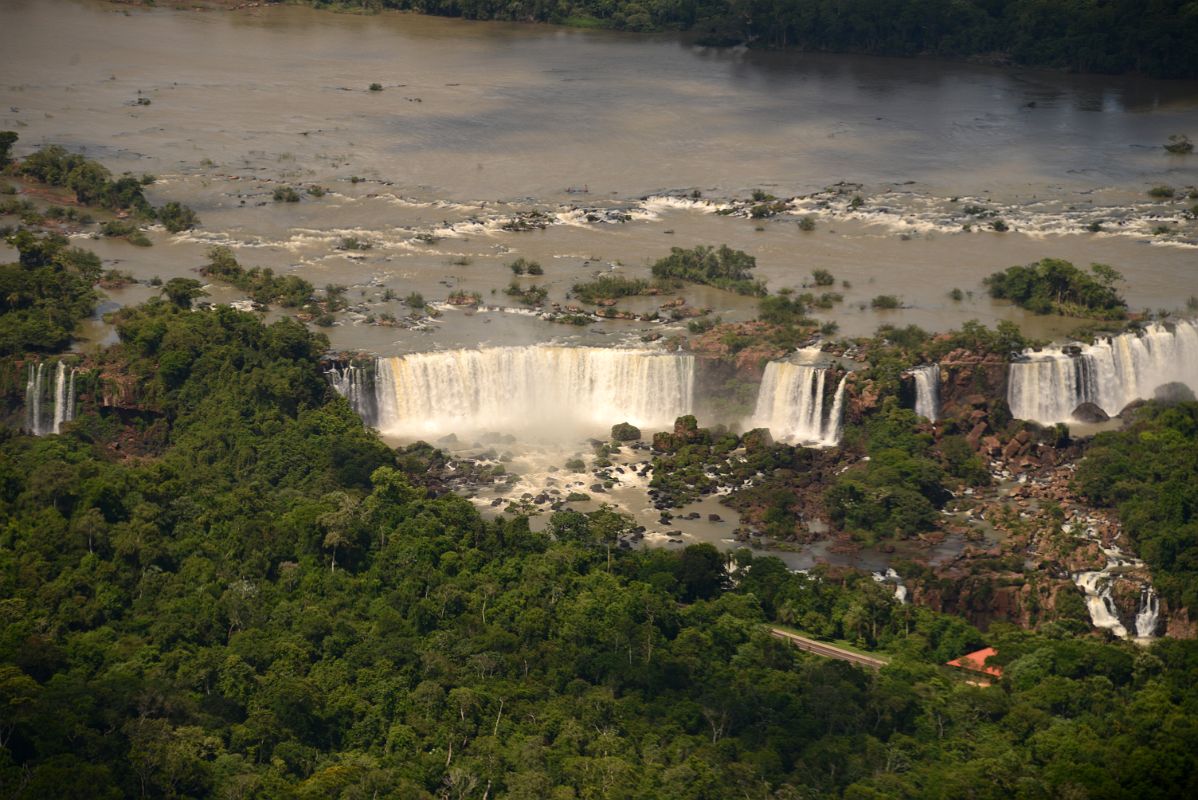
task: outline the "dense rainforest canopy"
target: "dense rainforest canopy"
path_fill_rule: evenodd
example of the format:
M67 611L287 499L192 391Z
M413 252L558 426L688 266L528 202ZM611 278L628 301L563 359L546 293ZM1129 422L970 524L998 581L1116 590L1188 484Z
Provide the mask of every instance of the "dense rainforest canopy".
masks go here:
M793 574L777 559L740 556L731 575L716 549L611 551L614 512L557 512L545 533L533 533L523 516L486 520L465 500L436 488L444 457L426 444L390 449L328 388L318 361L328 343L291 319L270 324L233 309L189 310L184 302L155 300L115 316L120 342L100 358L106 382L139 387L137 408L87 408L60 436L30 437L0 426L0 784L10 797L476 798L1167 797L1198 793L1198 643L1161 640L1150 649L1074 636L1069 627L1049 624L1037 635L995 625L986 640L999 646L1007 678L996 688L971 687L937 665L984 643L962 619L903 604L866 575ZM885 653L892 663L876 673L802 654L767 634L768 623L791 623Z
M500 3L489 0L310 0L314 5L404 9L429 14L477 19L530 20L641 31L669 29L694 30L705 43L724 45L746 43L757 46L901 56L990 57L1025 64L1088 72L1138 72L1157 77L1198 77L1198 5L1191 0L887 0L521 0Z

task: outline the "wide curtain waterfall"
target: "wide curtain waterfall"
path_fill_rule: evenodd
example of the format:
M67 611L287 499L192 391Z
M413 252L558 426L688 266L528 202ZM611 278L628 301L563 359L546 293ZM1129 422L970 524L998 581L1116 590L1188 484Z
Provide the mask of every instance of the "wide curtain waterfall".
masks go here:
M1183 384L1193 390L1198 388L1198 322L1180 321L1171 326L1155 323L1146 327L1142 334L1130 333L1102 339L1067 352L1061 350L1041 352L1025 351L1023 360L1011 364L1009 370L1008 402L1014 417L1046 424L1070 421L1077 406L1091 402L1113 416L1134 400L1152 398L1160 386L1172 383Z
M374 385L378 428L388 433L417 436L458 431L523 431L553 435L560 431L599 430L624 420L639 426L670 426L678 416L691 413L694 379L694 357L652 350L538 345L427 353L377 359Z
M845 378L841 379L829 408L825 395L827 368L783 362L770 362L766 368L758 394L755 412L750 426L768 428L774 438L783 441L831 446L837 444L840 438Z
M935 423L939 416L939 395L940 369L938 365L915 367L911 373L913 377L916 391L915 406L915 413Z
M36 365L29 364L25 396L25 432L38 436L60 432L63 424L75 418L75 382L78 369L69 367L60 360L54 368L52 395L47 380L47 364L43 362Z

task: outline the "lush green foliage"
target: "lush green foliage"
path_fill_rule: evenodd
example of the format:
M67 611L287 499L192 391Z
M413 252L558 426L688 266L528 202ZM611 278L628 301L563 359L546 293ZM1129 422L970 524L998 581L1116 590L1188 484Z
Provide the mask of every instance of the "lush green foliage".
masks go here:
M1135 424L1125 431L1100 433L1079 466L1076 479L1078 488L1095 503L1117 507L1120 519L1137 552L1153 569L1154 585L1176 604L1198 609L1198 404L1189 403L1168 407L1152 403L1139 410Z
M649 282L643 279L628 278L620 275L604 274L588 282L575 284L571 289L572 295L583 302L592 304L605 299L617 299L621 297L632 296L643 294L649 289Z
M272 325L226 307L191 312L161 300L117 313L120 344L105 356L106 371L138 387L139 422L91 404L62 436L26 437L0 427L0 779L14 798L224 797L695 798L1100 796L1154 798L1194 793L1198 734L1189 720L1198 701L1198 646L1166 641L1143 653L1131 646L994 631L1010 681L1003 689L980 690L951 679L934 666L981 643L978 633L960 620L897 604L889 591L860 574L841 581L789 573L777 559L741 556L734 586L713 547L622 552L609 546L626 521L609 511L555 514L546 534L533 534L524 518L484 521L468 501L432 491L444 459L425 444L394 452L369 433L319 374L324 340L287 319ZM895 663L876 674L804 655L764 633L769 619L890 651ZM134 441L165 443L156 457L128 457Z
M1126 303L1112 286L1122 278L1118 272L1106 265L1092 264L1090 275L1061 259L1046 258L1026 266L1013 266L1004 271L994 273L983 281L992 297L1009 300L1038 314L1057 313L1078 316L1097 316L1107 318L1123 318L1126 313Z
M156 211L158 218L170 233L176 233L193 228L199 223L197 215L188 207L174 201L170 201Z
M152 209L144 195L141 181L135 177L127 175L114 180L110 171L102 165L81 155L72 153L57 145L47 145L25 158L20 167L23 173L48 185L66 187L75 193L77 201L85 205L95 205L114 210L130 210L146 214L152 213Z
M272 269L255 267L248 269L241 267L230 249L221 245L209 249L209 262L200 269L204 276L226 282L245 292L254 301L263 305L274 303L290 308L300 307L308 303L314 291L312 284L294 275L276 276Z
M919 418L910 410L899 407L891 396L882 412L869 419L863 430L846 431L846 439L861 438L870 457L838 477L825 494L825 503L832 519L842 528L874 537L905 537L933 528L937 515L937 510L950 496L946 486L949 478L932 453L932 436L918 432Z
M1084 0L777 0L745 4L726 0L575 0L555 4L524 0L501 4L472 0L342 0L342 4L360 7L408 9L422 13L478 19L530 20L641 31L675 28L696 30L704 44L725 45L748 43L755 46L907 56L924 55L959 57L1000 55L1019 63L1090 72L1141 72L1160 77L1198 77L1198 52L1191 45L1198 37L1198 19L1189 0L1161 0L1148 4L1135 0L1095 3ZM318 6L329 6L329 0L308 0Z
M102 269L100 259L90 252L68 246L67 239L57 235L39 236L23 230L8 238L8 242L19 251L19 261L0 266L0 356L32 351L57 351L66 347L78 322L91 314L98 298L93 286L100 277Z
M814 323L807 315L807 304L803 299L792 295L785 295L779 294L762 297L758 305L758 318L763 321L775 325L796 325L809 326Z
M154 209L145 196L143 186L154 181L151 176L137 177L127 174L115 179L109 170L98 162L68 151L59 145L47 145L22 160L19 168L22 173L47 185L65 187L74 192L78 203L97 206L114 211L129 211L140 217L159 219L170 232L176 233L196 226L200 222L193 210L177 202L169 202L160 209ZM131 236L128 232L114 235Z
M686 281L710 285L740 294L761 296L767 294L763 283L752 278L752 271L756 265L755 258L741 251L732 249L722 244L718 249L710 246L700 245L690 249L671 247L671 254L657 261L652 267L652 275L660 281Z

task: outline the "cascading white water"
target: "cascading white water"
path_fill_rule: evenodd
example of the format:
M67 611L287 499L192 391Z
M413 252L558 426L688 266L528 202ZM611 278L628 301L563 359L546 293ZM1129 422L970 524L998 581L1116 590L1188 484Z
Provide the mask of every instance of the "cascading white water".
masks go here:
M352 409L369 425L375 425L377 416L373 386L363 369L350 363L342 368L334 366L325 373L335 390L348 401Z
M1115 415L1134 400L1151 398L1158 387L1170 383L1180 383L1198 391L1198 322L1179 321L1170 328L1158 322L1147 326L1142 334L1129 333L1102 339L1092 344L1079 347L1080 354L1072 355L1061 350L1041 352L1024 351L1025 360L1010 364L1008 401L1014 417L1047 424L1070 421L1075 408L1084 403L1094 403L1110 415Z
M907 604L908 590L904 584L900 575L892 568L887 568L885 573L877 572L872 573L873 580L879 583L888 583L894 586L894 596L901 606Z
M1120 620L1111 594L1110 575L1105 571L1080 572L1074 576L1074 583L1083 590L1092 623L1096 627L1107 629L1121 638L1128 638L1128 632Z
M539 345L427 353L378 359L375 380L378 428L388 433L416 436L467 430L521 430L550 433L562 429L600 429L624 420L641 427L670 426L678 416L691 413L694 378L694 357L642 349L630 349Z
M767 364L758 394L755 411L750 426L768 428L776 440L831 446L838 443L841 430L845 377L839 382L830 411L825 412L825 383L828 369L782 361Z
M28 375L25 398L26 422L25 430L32 435L41 435L40 424L40 401L42 390L42 376L44 364L35 365L30 364L28 370Z
M65 364L59 361L56 368L55 390L54 394L55 402L52 431L56 434L60 432L62 424L66 420L68 412L67 401L67 372Z
M916 392L915 413L933 422L937 421L939 414L939 395L940 369L938 365L931 365L914 368L911 373L914 379Z
M46 363L42 362L36 366L30 365L26 388L25 399L26 420L25 431L36 436L60 432L63 424L74 419L75 393L75 380L78 369L66 367L65 363L60 361L56 364L53 394L53 407L50 414L50 420L46 420L43 408L46 391Z
M1159 598L1151 586L1147 586L1142 589L1140 604L1135 620L1136 637L1144 639L1155 637L1159 621Z

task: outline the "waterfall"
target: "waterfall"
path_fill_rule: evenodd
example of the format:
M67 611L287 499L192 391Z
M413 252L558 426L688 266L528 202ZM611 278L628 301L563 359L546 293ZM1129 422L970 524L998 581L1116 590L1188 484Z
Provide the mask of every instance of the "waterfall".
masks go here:
M56 434L60 432L61 426L67 418L67 374L66 365L60 360L56 368L55 389L54 394L55 400L52 432Z
M1139 608L1135 620L1135 630L1137 638L1151 638L1155 636L1159 622L1159 598L1151 586L1145 586L1142 590Z
M1110 415L1115 415L1134 400L1151 398L1159 387L1169 383L1180 383L1198 391L1198 322L1178 321L1171 328L1157 322L1147 326L1142 333L1128 333L1102 339L1090 344L1048 352L1024 351L1023 360L1010 364L1008 402L1015 417L1047 424L1070 421L1074 410L1083 403L1094 403Z
M29 365L25 396L26 432L36 436L60 432L63 424L74 419L75 394L75 382L78 369L66 367L65 362L59 361L55 367L53 395L53 406L49 413L50 420L46 419L47 414L43 407L47 392L46 379L46 362L35 365Z
M933 422L937 421L939 414L939 395L940 369L938 365L931 365L918 367L912 370L916 390L915 413Z
M694 377L694 357L650 350L539 345L425 353L377 360L375 383L378 428L402 436L466 430L528 430L543 432L556 428L603 428L624 420L641 427L668 426L679 416L691 413Z
M35 366L30 364L28 368L28 375L25 397L26 425L25 430L32 435L40 435L40 407L42 364Z
M751 421L751 426L768 428L775 439L831 446L839 442L846 378L842 378L837 388L830 412L825 412L825 383L828 369L782 361L768 363L758 393L755 411Z
M1092 571L1079 573L1074 576L1074 582L1085 594L1087 606L1093 625L1110 631L1121 638L1128 638L1128 632L1120 620L1110 589L1110 576L1107 571Z
M894 596L900 605L906 605L908 596L908 589L904 584L900 575L892 568L887 568L885 573L877 572L872 573L873 581L880 583L888 583L894 585Z
M363 420L368 425L377 425L377 409L373 381L363 368L348 363L343 367L334 366L327 371L326 375L334 389L349 402L350 406Z

